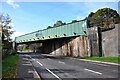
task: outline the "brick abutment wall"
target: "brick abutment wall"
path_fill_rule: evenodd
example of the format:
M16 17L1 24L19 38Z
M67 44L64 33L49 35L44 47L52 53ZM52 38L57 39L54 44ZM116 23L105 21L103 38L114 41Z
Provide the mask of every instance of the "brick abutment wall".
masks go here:
M58 56L65 56L80 57L84 57L88 55L87 50L87 44L86 46L87 41L85 36L79 36L79 37L65 38L51 40L44 42L43 43L42 51L43 50L42 52L44 53L48 53Z

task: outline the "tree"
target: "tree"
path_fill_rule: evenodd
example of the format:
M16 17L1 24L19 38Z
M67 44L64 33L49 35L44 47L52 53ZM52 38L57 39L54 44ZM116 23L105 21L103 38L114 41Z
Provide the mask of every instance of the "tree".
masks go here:
M64 23L60 20L56 22L53 26L54 27L56 27L61 26L67 24L65 23Z
M10 50L12 48L12 44L11 40L12 40L10 37L13 32L14 31L9 30L12 28L9 24L11 23L11 20L8 14L6 15L0 14L0 24L2 28L2 46L3 50L2 48L3 52L3 55L7 55L5 54L9 52L9 48ZM4 52L5 52L5 53L4 54Z
M90 23L90 27L97 26L98 26L104 30L105 29L113 28L115 26L111 26L109 25L119 23L120 19L120 17L116 10L115 10L108 8L103 8L98 10L94 13L92 12L88 15L88 19Z
M47 29L52 28L51 26L48 26Z
M71 24L72 23L79 22L76 20L72 20Z
M96 13L92 12L87 16L89 17L91 17Z

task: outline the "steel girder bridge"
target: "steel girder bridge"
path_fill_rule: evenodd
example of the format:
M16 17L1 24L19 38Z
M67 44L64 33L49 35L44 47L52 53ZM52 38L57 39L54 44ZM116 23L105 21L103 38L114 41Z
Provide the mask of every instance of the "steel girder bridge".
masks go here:
M87 33L87 28L88 26L86 18L85 20L81 20L77 22L73 23L71 23L57 27L55 27L47 29L40 30L36 31L26 34L19 36L15 38L15 43L18 44L27 43L37 41L41 41L51 39L61 38L68 37L79 36L88 34Z

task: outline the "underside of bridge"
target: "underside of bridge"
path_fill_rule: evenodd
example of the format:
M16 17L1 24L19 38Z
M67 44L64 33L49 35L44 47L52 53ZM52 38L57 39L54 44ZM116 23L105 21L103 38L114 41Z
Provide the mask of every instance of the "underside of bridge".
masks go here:
M26 42L21 44L29 44L36 43L37 43L41 46L35 50L37 52L47 54L52 54L58 56L65 56L80 57L84 57L89 55L87 49L87 37L85 36L77 36L73 37L59 38L55 39L43 40L31 42ZM21 43L17 44L17 46L20 45L20 44Z
M84 44L88 43L85 41L87 41L85 36L76 36L78 37L64 38L51 40L43 42L42 51L43 53L47 53L52 54L58 56L68 56L79 57L77 56L83 57L88 55L87 52L87 46Z

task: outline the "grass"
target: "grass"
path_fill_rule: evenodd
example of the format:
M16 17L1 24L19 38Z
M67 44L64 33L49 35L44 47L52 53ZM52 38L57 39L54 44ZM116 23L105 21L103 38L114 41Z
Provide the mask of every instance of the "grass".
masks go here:
M13 55L10 55L6 57L2 60L2 77L5 78L14 78L16 71L16 65L19 58L17 54Z
M85 58L80 58L82 59L93 60L106 62L118 63L120 61L120 57L83 57Z

